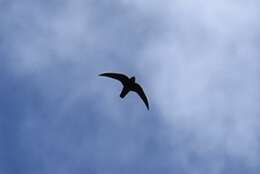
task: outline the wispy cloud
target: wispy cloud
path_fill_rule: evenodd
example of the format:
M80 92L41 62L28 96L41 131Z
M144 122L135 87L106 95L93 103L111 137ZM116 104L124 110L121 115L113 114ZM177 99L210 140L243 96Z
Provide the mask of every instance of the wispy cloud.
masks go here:
M176 129L184 130L184 136L192 136L192 152L201 155L218 153L222 153L233 158L242 160L250 166L257 165L259 150L259 111L260 93L258 89L260 85L259 76L260 71L259 60L259 36L260 26L258 22L259 13L257 9L260 5L255 1L246 2L228 1L211 1L207 2L197 1L178 1L170 2L166 5L157 3L156 7L164 10L155 10L164 19L161 28L161 32L155 36L155 41L148 43L142 56L143 62L139 69L149 69L154 78L150 82L154 92L157 97L157 103L160 109L165 116L167 121L171 122ZM139 9L150 12L146 7L150 4L146 3L145 7ZM137 6L141 5L137 1Z
M25 137L24 144L35 140L42 146L42 154L35 145L25 146L39 156L46 173L51 173L55 167L55 173L70 173L64 164L70 164L71 171L80 171L85 159L93 166L98 165L105 166L113 171L114 163L104 164L113 157L133 172L133 167L142 168L133 161L142 158L154 164L156 171L163 168L170 170L168 162L159 162L156 158L172 162L178 173L223 173L231 163L225 164L227 160L234 161L250 169L255 168L259 159L259 124L260 82L259 37L260 25L258 21L260 3L256 1L192 1L188 0L164 1L117 1L111 2L74 0L45 2L27 1L22 2L17 0L4 3L5 8L0 12L2 24L1 35L4 55L8 58L8 69L18 79L26 79L37 90L39 97L45 105L26 110L25 119L21 128L21 136ZM114 94L100 92L104 90L104 85L112 85L96 79L98 73L111 70L138 74L151 99L152 108L151 121L139 115L142 111L131 105L122 109L118 109L120 100ZM103 172L103 170L89 167L83 168L95 172ZM122 114L130 110L135 113L122 118ZM143 134L132 133L126 128L135 129ZM111 154L115 151L112 140L116 142L117 154ZM159 144L156 152L151 144ZM152 149L148 155L144 152L148 147ZM102 96L102 102L94 98ZM147 130L153 130L154 138ZM86 126L86 134L81 131ZM76 114L79 122L73 119ZM106 112L96 107L101 106ZM127 104L131 104L131 96ZM157 142L149 144L149 140ZM148 162L142 167L147 168ZM112 86L117 89L121 86ZM163 141L163 145L158 142Z

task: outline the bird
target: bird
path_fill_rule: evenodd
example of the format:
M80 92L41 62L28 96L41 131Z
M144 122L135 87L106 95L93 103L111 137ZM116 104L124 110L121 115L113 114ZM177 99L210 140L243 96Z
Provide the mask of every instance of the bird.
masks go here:
M99 74L99 76L107 77L118 80L122 83L123 87L123 88L120 94L120 97L123 98L131 91L136 92L143 101L146 106L146 107L149 111L149 105L148 100L145 94L143 89L135 80L135 76L133 76L130 78L126 75L120 73L116 73L109 72L105 73Z

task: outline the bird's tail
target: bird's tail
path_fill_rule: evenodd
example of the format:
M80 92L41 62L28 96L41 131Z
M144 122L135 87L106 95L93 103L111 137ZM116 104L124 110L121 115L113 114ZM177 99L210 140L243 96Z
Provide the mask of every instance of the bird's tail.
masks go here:
M123 98L127 95L130 90L127 88L125 86L122 90L121 94L120 95L121 98Z

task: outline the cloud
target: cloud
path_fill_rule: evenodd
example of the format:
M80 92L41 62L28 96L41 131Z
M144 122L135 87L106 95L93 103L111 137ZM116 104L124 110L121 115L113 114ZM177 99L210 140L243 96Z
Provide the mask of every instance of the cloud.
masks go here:
M8 18L1 17L4 26L1 30L4 45L3 52L8 58L8 67L15 79L25 79L35 90L43 105L26 110L20 133L27 150L40 157L39 161L47 173L55 169L56 173L65 173L69 171L80 172L83 161L88 161L90 165L83 169L97 172L94 165L100 165L112 172L118 172L111 159L122 161L122 165L135 173L132 167L141 167L133 161L144 159L143 169L152 163L157 172L162 168L172 170L171 165L180 173L219 173L225 171L231 160L245 168L255 168L259 159L259 117L259 73L260 69L259 54L259 32L258 11L259 3L255 1L244 2L240 1L166 1L116 1L115 2L72 0L43 3L32 1L21 2L17 0L5 4L5 8L0 14ZM133 94L125 104L110 92L102 93L104 85L117 90L121 87L97 79L97 74L112 70L138 75L150 97L152 108L152 122L142 116L142 110L131 105ZM34 140L41 146L42 151L35 145L27 145ZM121 114L130 112L134 114L126 118ZM96 96L103 97L101 102ZM82 133L85 129L91 133ZM152 130L153 136L146 130ZM110 166L105 166L106 162L110 162ZM118 143L114 147L113 141ZM161 140L165 145L158 143Z
M23 2L17 1L6 4L6 9L2 13L8 14L9 20L3 20L4 27L1 33L5 47L4 54L8 59L6 66L11 79L21 82L13 86L19 86L13 95L2 97L11 99L11 104L19 114L13 113L20 120L11 120L13 114L6 114L3 119L17 127L14 131L19 135L19 139L6 129L11 140L2 138L13 145L1 147L4 151L10 152L16 150L21 158L16 159L15 155L6 153L9 159L1 169L5 173L19 172L26 173L71 173L102 172L119 173L120 168L129 168L131 173L137 173L135 167L148 168L150 163L159 159L168 159L168 157L160 157L158 153L151 153L145 148L150 146L149 141L157 141L159 121L152 114L147 117L139 115L144 107L141 101L139 109L132 105L136 99L132 94L121 109L117 105L122 102L119 97L110 91L113 87L117 93L121 87L118 83L113 86L97 77L99 73L110 70L134 73L137 58L132 59L143 47L148 34L146 33L147 27L141 25L146 18L136 18L128 8L123 14L121 7L116 4L102 3L91 1L67 1L61 4L57 1L50 6L43 3L28 1ZM138 157L143 159L144 163L137 164ZM124 113L132 111L123 118ZM119 160L122 164L117 168ZM20 164L16 167L13 163ZM6 86L12 86L9 82ZM161 145L157 148L163 149Z
M168 5L157 3L156 7L164 22L161 27L161 33L155 37L154 41L149 43L141 56L143 63L139 69L148 69L155 79L150 80L150 86L153 86L153 93L156 97L159 108L164 114L167 121L171 122L176 129L183 129L189 135L193 136L192 144L196 147L192 150L199 154L224 153L237 159L241 159L249 165L256 165L258 160L259 148L259 137L258 133L259 127L259 106L258 108L260 94L258 90L260 82L258 77L260 68L259 63L259 50L256 48L260 45L256 40L259 36L259 30L257 2L250 1L249 3L233 1L211 1L207 2L197 1L176 1L165 3ZM146 7L147 3L142 9L149 12L151 9ZM141 5L137 2L137 6Z

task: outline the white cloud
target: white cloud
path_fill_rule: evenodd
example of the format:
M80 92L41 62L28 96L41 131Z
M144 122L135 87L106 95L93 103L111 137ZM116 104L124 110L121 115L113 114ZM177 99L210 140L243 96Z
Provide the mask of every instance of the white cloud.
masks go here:
M165 4L158 4L157 9L163 9L161 15L164 22L161 27L161 33L155 37L153 41L149 43L141 56L144 61L139 70L148 69L154 79L150 79L150 84L153 88L153 94L156 95L157 103L164 114L167 121L172 122L173 126L178 129L183 129L194 137L193 143L197 148L192 149L200 154L207 149L205 153L218 152L223 152L235 158L245 160L248 165L257 164L259 151L259 137L258 132L260 127L259 122L259 105L260 92L258 91L260 84L259 78L260 68L259 52L258 48L259 44L255 39L259 36L260 26L258 21L259 11L257 9L260 5L255 1L248 2L236 1L176 1L172 3L167 1ZM140 9L147 10L147 8L141 6ZM146 6L150 6L147 1Z
M130 71L137 66L140 74L144 74L146 86L154 109L158 109L163 114L165 121L172 125L173 131L181 130L185 137L192 137L188 145L183 147L183 164L190 165L188 158L190 153L196 153L200 155L220 153L242 160L254 165L259 159L259 142L258 138L259 120L260 81L258 76L260 72L259 43L256 38L259 38L260 25L258 21L259 11L259 3L255 1L198 1L184 0L171 1L167 0L163 2L158 0L148 1L141 0L131 1L118 1L120 9L125 10L121 19L119 13L110 18L101 12L97 12L92 2L79 1L67 1L61 7L57 6L55 10L47 8L43 9L41 4L34 3L28 8L29 3L16 2L9 10L11 20L4 23L10 26L17 26L12 31L10 53L12 60L12 66L14 71L21 75L30 74L37 78L36 82L44 95L50 100L56 101L65 96L59 111L64 112L74 106L78 100L99 93L103 82L96 82L96 75L104 70L123 71ZM135 41L143 33L151 33L143 44L145 48L136 46ZM220 163L215 166L217 170L221 170L224 164ZM107 99L106 104L113 109L112 104ZM118 110L110 112L120 114ZM112 96L107 96L105 100ZM186 143L182 141L178 143Z

